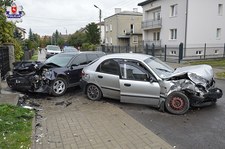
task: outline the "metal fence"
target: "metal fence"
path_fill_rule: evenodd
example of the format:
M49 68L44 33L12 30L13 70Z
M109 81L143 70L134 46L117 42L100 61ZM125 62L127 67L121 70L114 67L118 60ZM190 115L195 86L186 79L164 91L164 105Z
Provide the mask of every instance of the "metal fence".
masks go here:
M143 45L136 46L132 47L128 46L103 46L99 47L99 50L109 54L110 53L127 53L131 52L136 53L142 53L152 55L159 58L164 61L172 62L176 62L180 63L182 61L195 60L199 60L221 58L225 58L225 44L223 45L212 45L208 44L196 45L189 45L189 46L185 48L183 43L178 44L180 45L176 45L172 46L170 45L160 46L156 46L153 44L149 45L147 44L143 46Z
M1 79L5 79L4 78L8 71L10 71L9 58L9 51L8 47L4 46L0 46L0 65L1 75Z

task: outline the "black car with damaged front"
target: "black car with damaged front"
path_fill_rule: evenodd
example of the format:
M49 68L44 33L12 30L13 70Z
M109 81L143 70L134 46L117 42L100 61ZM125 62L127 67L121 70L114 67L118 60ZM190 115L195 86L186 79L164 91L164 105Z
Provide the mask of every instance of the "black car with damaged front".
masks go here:
M80 52L78 53L61 53L53 56L48 59L43 63L35 61L36 62L25 61L14 63L14 69L11 75L8 76L7 79L8 86L14 89L23 91L36 92L46 93L51 94L55 96L61 96L66 92L67 88L80 85L81 73L82 69L89 63L105 54L101 52Z

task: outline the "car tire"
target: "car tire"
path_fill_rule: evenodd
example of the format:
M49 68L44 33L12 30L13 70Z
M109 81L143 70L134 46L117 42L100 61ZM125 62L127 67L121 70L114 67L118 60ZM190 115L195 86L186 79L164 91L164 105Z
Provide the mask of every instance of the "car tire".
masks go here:
M93 101L97 101L101 99L102 97L102 93L100 89L99 90L99 86L98 88L97 86L93 84L89 84L87 87L87 90L86 91L88 99L92 100Z
M165 102L165 106L168 111L169 112L173 114L180 115L184 114L189 110L190 106L190 105L188 97L184 94L180 92L172 92L167 98Z
M56 78L52 84L52 95L55 96L62 96L64 93L65 95L65 93L67 89L67 83L65 79L60 77L59 77L57 78Z

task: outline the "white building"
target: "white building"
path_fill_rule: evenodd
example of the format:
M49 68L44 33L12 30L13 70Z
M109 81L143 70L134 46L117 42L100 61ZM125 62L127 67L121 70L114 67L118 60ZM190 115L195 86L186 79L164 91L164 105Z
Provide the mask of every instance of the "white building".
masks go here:
M170 46L174 46L179 45L180 42L184 43L184 56L202 55L204 52L204 45L206 44L207 48L206 53L208 55L219 55L224 53L225 35L225 0L147 0L138 4L138 5L143 7L143 20L142 24L143 36L144 44L149 44L150 46L153 42L157 47L157 45L162 47L165 45ZM172 55L178 55L178 51L171 49L167 52Z

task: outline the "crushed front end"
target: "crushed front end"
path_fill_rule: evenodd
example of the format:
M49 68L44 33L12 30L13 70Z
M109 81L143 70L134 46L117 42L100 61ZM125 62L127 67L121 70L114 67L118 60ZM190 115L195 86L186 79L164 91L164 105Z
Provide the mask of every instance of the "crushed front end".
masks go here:
M170 94L175 91L183 92L189 99L191 107L192 106L200 106L204 104L205 103L213 103L217 101L217 99L221 98L223 94L222 90L218 88L215 87L215 81L212 77L210 80L207 80L200 76L195 74L196 73L182 73L178 75L175 75L166 80L162 81L164 82L160 84L163 86L164 86L164 90L162 92L166 98L169 94Z

